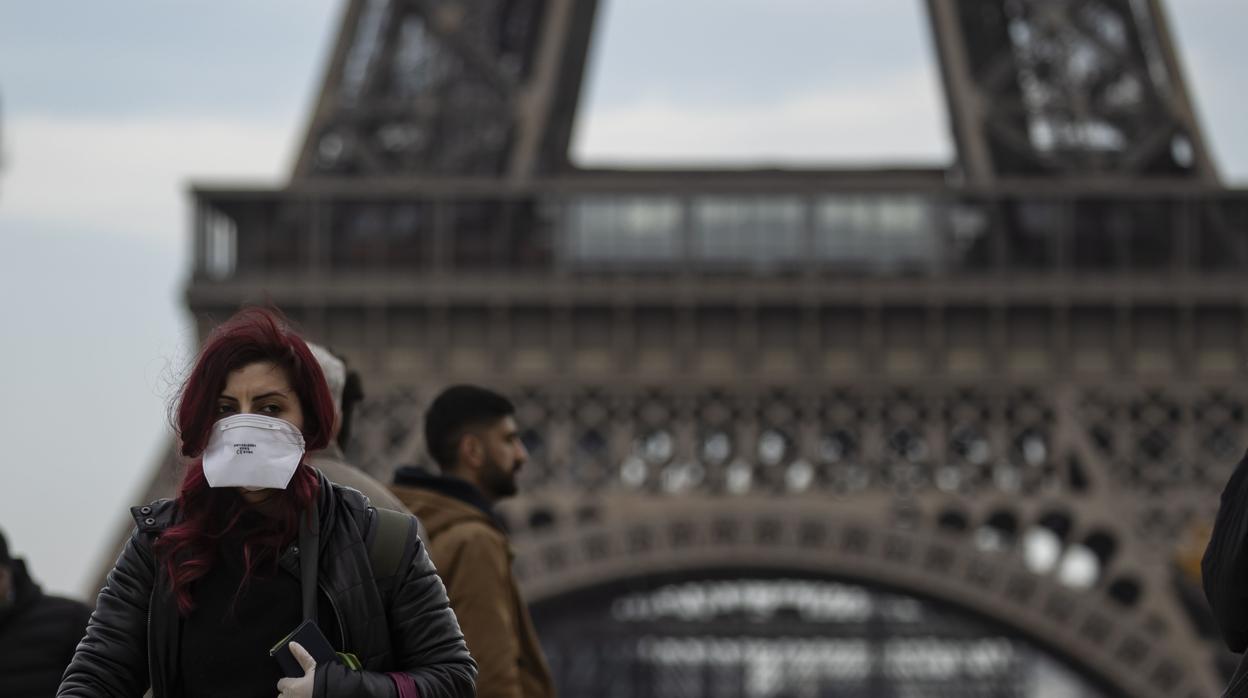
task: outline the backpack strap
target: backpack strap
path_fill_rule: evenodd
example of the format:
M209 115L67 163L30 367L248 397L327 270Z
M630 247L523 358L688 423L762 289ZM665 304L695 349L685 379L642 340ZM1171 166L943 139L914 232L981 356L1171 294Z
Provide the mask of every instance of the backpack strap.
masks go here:
M373 532L368 548L369 556L374 578L380 582L394 576L402 569L402 564L407 557L408 541L413 529L412 523L413 517L409 514L375 507Z
M317 602L317 581L319 569L319 553L320 547L319 538L320 522L318 501L313 499L310 510L300 517L300 524L298 536L300 575L302 598L303 619L317 622L318 607Z

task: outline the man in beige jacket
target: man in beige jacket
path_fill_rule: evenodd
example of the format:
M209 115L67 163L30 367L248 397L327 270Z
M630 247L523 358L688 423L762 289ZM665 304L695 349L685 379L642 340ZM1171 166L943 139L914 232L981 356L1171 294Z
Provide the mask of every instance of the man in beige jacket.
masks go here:
M516 475L528 457L517 430L512 403L498 393L474 386L454 386L441 393L432 403L425 418L426 445L442 474L433 474L412 466L397 469L392 490L423 523L427 531L429 553L442 578L470 651L480 667L476 685L479 698L548 698L555 695L552 678L527 609L512 575L512 553L503 523L494 512L494 503L517 492Z

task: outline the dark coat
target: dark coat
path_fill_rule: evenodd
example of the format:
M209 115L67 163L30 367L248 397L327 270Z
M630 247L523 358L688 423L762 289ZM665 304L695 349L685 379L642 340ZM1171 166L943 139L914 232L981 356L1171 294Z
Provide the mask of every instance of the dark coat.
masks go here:
M1224 489L1212 534L1202 560L1202 583L1206 596L1227 646L1235 652L1243 652L1248 646L1248 457L1244 457L1236 467Z
M43 594L39 586L32 581L22 560L14 560L7 563L11 570L14 595L13 604L0 610L0 696L7 698L45 698L54 695L64 672L74 654L74 648L82 638L91 612L86 605L77 601Z
M512 573L513 554L502 524L485 498L469 482L427 474L413 467L397 470L393 490L427 527L430 553L446 586L452 607L456 610L469 647L480 668L477 685L480 698L551 698L556 694L552 677L529 613Z
M403 671L413 677L422 698L473 697L476 671L443 586L415 530L414 517L403 560L411 560L392 579L374 580L366 543L372 531L376 513L365 497L353 489L335 486L320 475L320 541L318 586L334 611L344 648L357 655L365 669L356 673L336 664L318 668L315 695L356 698L394 696L394 683L384 672ZM168 697L177 677L179 618L162 566L155 563L151 545L160 532L177 520L175 501L162 500L133 510L138 525L106 581L90 623L57 694L63 698L92 697L138 698L151 686L154 698ZM280 567L298 578L298 549L293 544L279 559Z

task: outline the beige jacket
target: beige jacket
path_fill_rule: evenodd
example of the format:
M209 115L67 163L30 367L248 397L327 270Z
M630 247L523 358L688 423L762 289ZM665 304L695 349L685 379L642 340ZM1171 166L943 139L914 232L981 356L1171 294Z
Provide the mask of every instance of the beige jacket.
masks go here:
M479 698L552 698L555 694L553 681L528 611L512 575L512 551L504 533L483 510L465 501L421 487L393 485L392 490L425 525L429 539L429 552L445 585L470 651L479 666L477 689Z

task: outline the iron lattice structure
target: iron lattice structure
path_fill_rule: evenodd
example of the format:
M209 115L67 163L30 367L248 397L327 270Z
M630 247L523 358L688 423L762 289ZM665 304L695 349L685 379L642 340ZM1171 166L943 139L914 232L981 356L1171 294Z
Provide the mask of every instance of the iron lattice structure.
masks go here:
M997 178L1104 173L1140 177L1192 177L1211 182L1217 180L1182 79L1168 27L1158 0L1046 0L928 0L963 167L969 180L983 182Z
M1189 560L1244 443L1248 346L1248 194L1220 187L1195 120L1161 6L1154 0L928 0L960 158L949 170L586 170L568 164L567 148L597 4L591 0L351 0L292 181L281 189L195 187L194 267L186 298L203 331L247 301L272 301L363 372L368 391L351 457L383 480L395 465L424 460L418 420L429 397L450 382L486 382L514 395L532 455L521 498L510 503L519 577L544 633L560 683L567 695L1032 695L1038 685L1067 685L1070 695L1193 698L1217 693L1219 649L1194 594ZM169 460L153 475L152 497L169 492L179 467Z

